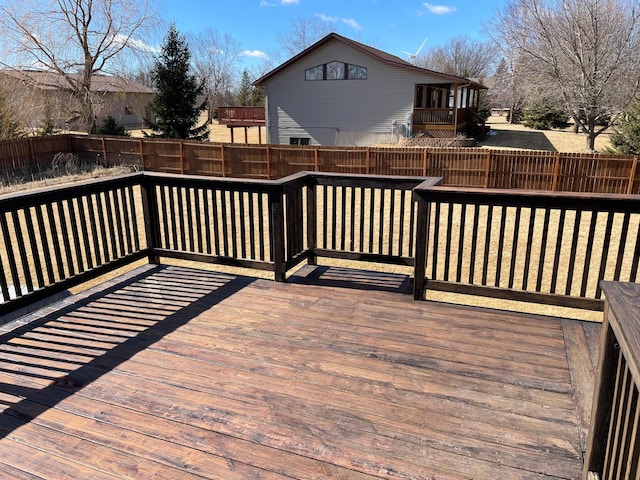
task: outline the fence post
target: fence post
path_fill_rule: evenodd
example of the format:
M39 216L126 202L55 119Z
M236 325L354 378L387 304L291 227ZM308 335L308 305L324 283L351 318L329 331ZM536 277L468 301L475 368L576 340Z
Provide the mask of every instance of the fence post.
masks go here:
M558 185L558 180L560 164L560 153L556 151L555 158L554 171L552 185L552 191L557 191Z
M283 202L283 189L281 187L274 191L269 192L269 208L270 240L274 273L274 278L276 282L284 282L286 278L285 251L285 225Z
M365 170L367 175L371 174L370 173L370 147L366 147L365 160L365 166L366 166Z
M428 241L428 228L430 220L430 211L428 199L425 196L424 191L417 192L415 188L413 191L413 200L417 201L417 205L415 233L415 246L414 283L414 300L425 300L427 247Z
M222 177L226 177L226 168L225 153L224 144L222 144L220 145L221 151L221 159L222 173Z
M145 169L144 156L144 150L143 141L141 138L139 141L139 147L140 163L143 171Z
M429 152L428 147L424 147L423 152L423 167L422 176L427 176L428 168L428 160Z
M185 168L183 142L181 139L178 143L179 149L180 168L181 174L185 174Z
M634 156L628 185L626 194L632 194L633 192L633 188L634 180L636 175L638 156Z
M486 153L485 160L485 178L484 187L487 188L489 187L489 181L491 164L492 150L488 148L488 152Z
M314 163L315 171L317 172L319 171L318 156L318 149L316 148L314 148Z
M101 137L101 142L103 157L104 166L107 167L108 165L107 153L106 149L105 140L104 136Z
M266 158L266 171L267 177L270 181L272 178L271 162L270 153L270 149L268 144L267 143L265 152Z

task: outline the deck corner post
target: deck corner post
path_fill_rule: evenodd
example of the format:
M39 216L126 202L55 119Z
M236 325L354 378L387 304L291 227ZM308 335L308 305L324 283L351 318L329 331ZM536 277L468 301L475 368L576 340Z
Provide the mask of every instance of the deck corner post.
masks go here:
M272 190L269 194L269 202L270 240L274 274L274 278L276 282L284 282L286 278L285 238L285 223L283 203L283 197L284 195L282 187Z
M415 246L414 285L414 300L425 300L426 276L426 269L428 230L430 219L430 211L429 202L425 195L425 191L419 191L414 188L413 193L414 199L417 203L415 238Z
M147 242L148 260L150 264L160 264L160 258L155 251L159 246L160 242L159 217L157 203L156 186L151 180L149 176L142 174L140 183L144 224Z

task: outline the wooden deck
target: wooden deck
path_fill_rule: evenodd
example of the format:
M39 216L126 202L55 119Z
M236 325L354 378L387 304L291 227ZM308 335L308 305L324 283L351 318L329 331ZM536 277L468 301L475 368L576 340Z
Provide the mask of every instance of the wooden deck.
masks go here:
M408 286L406 277L330 268L305 267L297 277L283 283L171 266L149 266L0 327L0 479L111 479L115 478L308 479L567 479L580 477L600 325L415 301L401 292Z

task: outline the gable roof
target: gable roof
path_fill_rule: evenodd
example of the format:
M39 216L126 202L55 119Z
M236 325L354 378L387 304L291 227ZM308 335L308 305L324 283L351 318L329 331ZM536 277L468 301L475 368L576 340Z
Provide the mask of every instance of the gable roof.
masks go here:
M36 70L23 70L5 69L0 71L0 75L5 75L18 80L32 84L43 90L69 90L69 85L61 74L52 71ZM112 76L108 75L97 74L92 76L91 91L102 93L136 93L153 94L154 90L144 85L123 77ZM76 74L71 74L70 77L76 77Z
M433 76L439 77L446 83L470 84L478 88L486 88L481 84L466 78L455 76L445 74L417 66L398 57L377 49L342 36L336 33L330 33L309 47L282 64L261 77L254 82L254 85L259 86L263 85L267 80L280 72L310 53L314 51L332 40L337 40L358 50L386 64L408 69Z

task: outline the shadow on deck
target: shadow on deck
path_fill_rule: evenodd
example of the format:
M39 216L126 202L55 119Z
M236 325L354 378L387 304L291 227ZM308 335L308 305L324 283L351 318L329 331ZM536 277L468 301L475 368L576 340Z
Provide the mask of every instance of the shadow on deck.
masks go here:
M592 390L599 325L528 315L413 301L405 292L409 281L403 276L325 267L305 267L286 284L176 266L148 266L5 325L0 330L0 473L2 478L217 478L221 479L334 478L367 479L497 478L532 479L580 477Z

